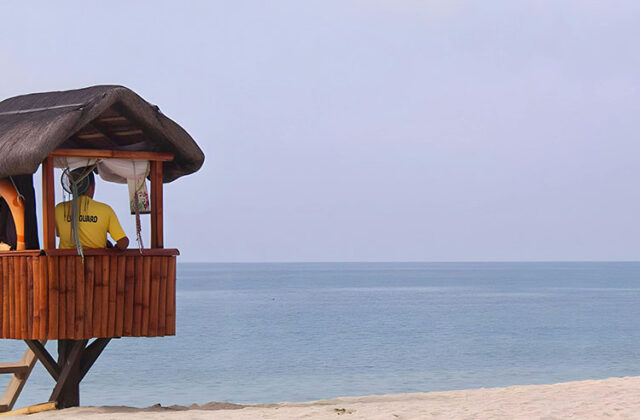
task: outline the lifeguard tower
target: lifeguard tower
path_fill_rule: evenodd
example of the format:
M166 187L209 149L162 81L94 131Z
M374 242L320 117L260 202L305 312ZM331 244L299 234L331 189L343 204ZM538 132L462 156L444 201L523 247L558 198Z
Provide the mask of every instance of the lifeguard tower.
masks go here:
M0 101L0 210L4 206L6 230L15 235L12 250L0 251L0 339L24 340L28 348L20 362L0 363L0 372L13 375L0 400L0 412L11 410L35 363L40 361L56 382L50 398L59 409L79 405L79 384L112 338L127 337L158 337L175 334L176 260L179 250L163 247L163 184L199 170L205 155L186 131L132 91L122 86L96 86L77 90L31 94ZM69 167L69 162L85 161L98 165L111 159L134 161L148 168L151 207L150 248L135 248L135 240L125 252L112 249L84 249L81 256L76 249L56 249L54 213L54 167ZM32 175L42 166L42 247L38 239L35 196ZM57 358L53 357L44 346L47 340L57 340Z

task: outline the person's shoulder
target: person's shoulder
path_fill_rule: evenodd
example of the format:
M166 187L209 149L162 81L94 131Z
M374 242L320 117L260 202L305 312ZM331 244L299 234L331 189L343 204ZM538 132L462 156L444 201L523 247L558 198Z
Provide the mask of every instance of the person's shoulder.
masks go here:
M113 210L111 206L105 203L100 202L93 199L91 199L91 206L98 210L102 211L113 212Z

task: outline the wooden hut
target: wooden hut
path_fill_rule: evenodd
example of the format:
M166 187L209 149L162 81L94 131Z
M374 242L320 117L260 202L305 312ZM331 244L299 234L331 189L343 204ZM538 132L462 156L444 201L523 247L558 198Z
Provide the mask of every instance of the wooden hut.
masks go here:
M132 91L122 86L96 86L77 90L31 94L0 101L0 182L12 182L21 200L4 200L11 211L17 242L11 251L0 251L0 339L22 339L29 346L22 360L14 363L0 363L0 373L14 374L0 401L0 412L11 410L35 362L40 361L56 382L50 400L62 408L79 405L79 384L110 340L117 337L157 337L175 334L176 249L165 248L163 237L162 184L199 170L205 155L186 131ZM150 162L151 248L120 251L112 249L86 249L82 258L75 249L56 249L54 214L54 167L56 160L65 157L96 159L131 159ZM32 176L42 165L42 247L38 240ZM47 340L57 340L58 358L53 357L44 346Z

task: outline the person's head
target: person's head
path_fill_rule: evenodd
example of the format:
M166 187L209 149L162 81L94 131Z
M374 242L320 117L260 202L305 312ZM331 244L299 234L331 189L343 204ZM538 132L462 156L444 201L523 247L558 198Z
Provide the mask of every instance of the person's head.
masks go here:
M69 174L70 180L78 182L78 195L86 195L92 199L95 191L95 178L93 172L90 168L86 167L82 167L73 170Z

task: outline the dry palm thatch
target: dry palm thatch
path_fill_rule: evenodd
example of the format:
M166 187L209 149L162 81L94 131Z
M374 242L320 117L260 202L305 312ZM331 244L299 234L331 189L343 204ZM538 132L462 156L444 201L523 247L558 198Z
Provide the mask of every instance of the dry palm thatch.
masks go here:
M76 90L30 94L7 99L0 103L0 179L12 175L35 173L40 163L56 148L69 148L149 151L174 153L175 161L164 163L164 182L171 182L179 177L197 171L203 164L204 154L188 133L173 121L161 113L158 107L147 102L132 91L122 86L94 86Z

